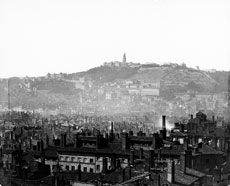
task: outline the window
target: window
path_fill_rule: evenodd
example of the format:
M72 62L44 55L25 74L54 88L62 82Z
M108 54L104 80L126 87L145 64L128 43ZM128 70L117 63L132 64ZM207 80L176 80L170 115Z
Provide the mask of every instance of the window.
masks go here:
M66 170L69 170L69 166L67 164L66 166Z
M69 156L66 156L65 159L65 161L69 161L70 160Z
M84 167L83 170L85 172L87 172L87 167Z
M75 157L72 157L71 160L73 163L75 161Z
M78 161L79 162L81 162L81 158L79 156Z
M97 171L100 171L100 165L97 165L96 168Z
M85 164L87 162L87 158L84 158L83 161Z
M90 172L93 173L93 168L90 168Z
M93 163L93 159L91 157L90 159L90 163Z
M60 161L63 161L64 157L63 159L63 156L60 156Z
M73 172L75 170L75 166L72 166L71 169Z

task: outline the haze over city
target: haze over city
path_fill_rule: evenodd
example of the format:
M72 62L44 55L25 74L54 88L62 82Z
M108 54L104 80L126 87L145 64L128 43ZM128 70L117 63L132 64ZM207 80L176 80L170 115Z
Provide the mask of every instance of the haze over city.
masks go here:
M196 68L197 65L202 69L209 69L226 70L230 69L229 60L230 62L230 37L228 33L230 32L230 1L226 0L206 0L198 1L190 0L186 1L182 0L128 0L124 1L100 0L95 1L91 0L66 1L54 0L47 1L13 0L2 0L0 3L0 78L16 76L40 76L49 73L69 73L83 71L101 65L105 62L116 61L121 61L123 53L126 52L127 56L127 61L138 63L155 62L160 64L171 62L180 64L184 62L187 66Z

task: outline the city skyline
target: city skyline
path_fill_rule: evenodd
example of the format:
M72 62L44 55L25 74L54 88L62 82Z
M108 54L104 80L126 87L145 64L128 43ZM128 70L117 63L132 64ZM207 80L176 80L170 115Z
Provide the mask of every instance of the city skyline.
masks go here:
M230 2L226 0L219 1L215 0L210 1L204 0L200 1L164 0L129 1L107 1L99 0L95 2L91 0L83 1L38 1L40 2L22 0L20 2L14 0L10 1L0 1L0 8L0 31L0 78L5 78L15 76L23 77L26 76L43 76L48 73L71 73L84 71L97 66L103 65L104 62L117 61L122 61L122 55L126 52L127 62L142 63L150 62L162 64L170 62L180 64L184 63L189 67L205 69L229 70L230 55L229 51L230 45L230 35L229 37L230 25L229 21L230 15Z

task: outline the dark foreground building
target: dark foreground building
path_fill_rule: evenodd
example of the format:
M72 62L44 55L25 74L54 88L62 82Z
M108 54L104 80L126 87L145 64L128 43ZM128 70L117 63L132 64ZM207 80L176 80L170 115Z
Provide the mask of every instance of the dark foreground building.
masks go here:
M1 170L0 179L3 185L47 185L59 186L66 185L142 185L172 185L193 186L204 185L208 186L217 185L229 185L230 173L229 155L230 147L229 132L228 128L217 128L215 118L211 121L207 120L206 115L198 111L195 118L192 117L187 124L175 124L175 128L170 131L166 131L166 117L162 116L162 127L159 133L154 133L148 136L142 131L135 132L131 131L119 133L114 130L114 122L111 123L111 131L103 132L92 130L74 133L69 131L63 131L52 139L48 133L46 134L45 130L30 128L18 128L7 132L1 140L2 147L0 152L1 162Z

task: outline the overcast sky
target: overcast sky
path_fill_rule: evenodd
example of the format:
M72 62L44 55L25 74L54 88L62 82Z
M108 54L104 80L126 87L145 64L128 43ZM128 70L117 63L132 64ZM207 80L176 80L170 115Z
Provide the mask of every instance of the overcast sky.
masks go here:
M49 72L54 73L64 72L69 73L82 71L101 65L106 61L122 60L123 53L126 52L127 57L127 61L144 63L149 62L155 62L161 64L166 62L185 63L190 67L194 67L198 66L202 69L210 69L215 68L221 70L230 70L230 0L0 0L0 77L21 76L36 76L45 75Z

